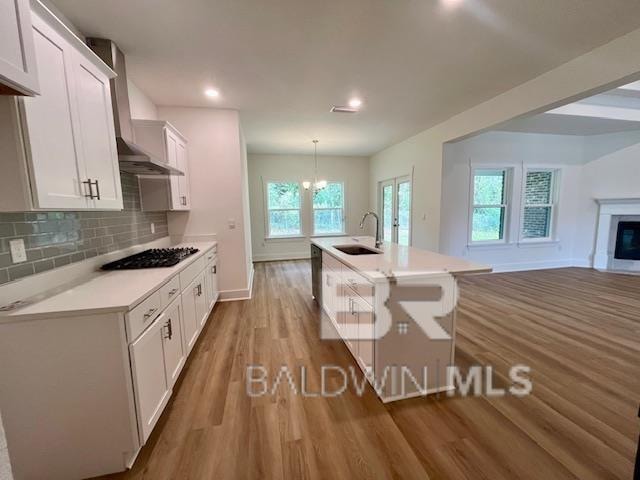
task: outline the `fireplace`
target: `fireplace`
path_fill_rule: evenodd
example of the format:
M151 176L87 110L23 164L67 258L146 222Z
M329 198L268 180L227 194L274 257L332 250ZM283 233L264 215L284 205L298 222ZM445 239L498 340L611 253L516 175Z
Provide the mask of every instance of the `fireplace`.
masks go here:
M615 259L624 260L631 260L640 261L640 221L620 221L618 224L615 248Z
M593 267L597 269L640 274L640 197L634 198L606 199L598 199L599 209L596 243L593 259Z

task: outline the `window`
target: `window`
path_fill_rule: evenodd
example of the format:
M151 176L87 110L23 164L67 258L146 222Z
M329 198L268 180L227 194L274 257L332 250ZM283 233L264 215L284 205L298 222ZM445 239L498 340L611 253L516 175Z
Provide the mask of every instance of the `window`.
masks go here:
M302 234L301 223L301 204L300 185L296 182L267 182L267 207L268 237L277 237L298 236Z
M526 170L523 193L524 198L523 203L522 226L521 236L523 240L540 239L550 239L552 236L552 232L555 204L555 188L557 173L553 170Z
M472 189L471 242L499 242L505 240L505 231L507 208L507 199L508 169L478 169L474 171Z
M328 182L326 187L313 193L313 215L314 235L333 234L339 234L344 233L345 229L344 222L344 184L341 182Z

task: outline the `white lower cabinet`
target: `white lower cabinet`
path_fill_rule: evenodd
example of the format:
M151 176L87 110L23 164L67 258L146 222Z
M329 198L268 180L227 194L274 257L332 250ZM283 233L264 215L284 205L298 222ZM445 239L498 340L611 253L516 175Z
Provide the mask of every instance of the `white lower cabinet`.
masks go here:
M141 445L145 443L162 412L170 396L170 389L166 378L163 339L165 332L164 316L160 316L130 347L131 362L138 419L138 425Z
M127 311L93 310L62 316L41 315L26 321L22 318L0 321L0 401L7 440L10 446L12 467L16 479L69 479L92 478L123 471L130 467L142 447L147 441L170 399L176 382L211 310L205 289L205 277L212 278L208 268L215 257L215 244L185 262L184 268L158 286Z
M218 299L219 295L218 283L217 262L217 257L214 257L207 265L205 272L206 298L209 311L214 307Z
M182 294L184 342L186 353L191 351L197 339L208 312L205 293L205 277L203 271L184 289Z
M328 257L323 261L322 276L322 295L323 309L332 321L345 343L360 366L365 370L374 369L374 343L373 337L374 325L374 309L365 298L371 299L373 295L373 285L358 274L332 257Z
M177 298L167 309L167 311L160 317L164 323L163 345L166 377L168 387L172 388L180 375L186 359L186 353L182 336L182 306L181 299Z

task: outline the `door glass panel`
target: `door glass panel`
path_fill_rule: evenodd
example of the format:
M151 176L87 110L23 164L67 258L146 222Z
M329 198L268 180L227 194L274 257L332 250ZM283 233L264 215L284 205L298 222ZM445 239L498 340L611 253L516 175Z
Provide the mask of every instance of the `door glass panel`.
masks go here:
M382 195L383 199L382 203L383 213L383 239L390 242L393 241L393 185L385 185L382 189Z
M410 245L410 221L411 199L411 185L409 181L398 183L398 212L397 216L398 220L398 244L406 246Z

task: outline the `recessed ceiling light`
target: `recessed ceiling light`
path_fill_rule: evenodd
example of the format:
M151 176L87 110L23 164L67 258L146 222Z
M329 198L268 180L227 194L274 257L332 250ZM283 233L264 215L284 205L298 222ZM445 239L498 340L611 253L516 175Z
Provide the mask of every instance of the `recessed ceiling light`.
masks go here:
M213 98L214 97L218 97L219 95L219 91L215 89L211 88L205 90L205 95L206 95Z
M349 106L353 108L359 108L362 104L362 100L358 98L351 98L353 99L349 100Z

